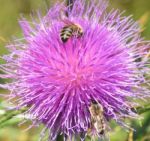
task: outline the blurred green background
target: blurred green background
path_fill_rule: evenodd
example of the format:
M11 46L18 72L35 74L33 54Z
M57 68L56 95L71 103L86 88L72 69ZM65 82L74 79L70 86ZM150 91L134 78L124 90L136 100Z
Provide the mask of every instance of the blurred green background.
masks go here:
M21 30L19 26L18 21L21 17L21 15L23 15L27 18L29 18L31 13L36 11L39 9L42 11L46 11L44 10L55 2L54 0L0 0L0 55L7 53L7 50L5 49L5 45L13 39L13 37L21 37ZM146 39L150 39L150 0L110 0L111 6L112 7L121 9L126 11L126 15L130 15L132 14L134 19L138 21L141 26L143 30L142 35ZM116 124L112 123L112 130L110 134L111 138L110 140L113 141L150 141L150 112L145 112L145 113L141 115L145 118L144 119L140 121L128 121L136 130L137 131L133 134L132 132L128 132L116 125ZM23 131L28 127L29 123L27 123L21 126L18 126L19 121L22 121L22 119L18 117L11 120L7 123L2 126L0 126L0 141L37 141L39 137L41 127L39 128L33 128L25 132ZM0 121L3 114L3 110L0 110ZM2 99L0 99L0 109L2 104Z

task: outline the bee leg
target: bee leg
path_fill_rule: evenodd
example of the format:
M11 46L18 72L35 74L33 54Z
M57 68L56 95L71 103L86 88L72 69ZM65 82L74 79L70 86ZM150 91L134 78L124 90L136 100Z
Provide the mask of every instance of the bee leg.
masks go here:
M104 135L104 130L102 130L97 134L101 135Z
M64 134L63 137L64 138L63 141L68 141L68 138L66 134Z
M98 141L110 141L109 135L108 137L106 134L102 134L104 135L99 135L98 137Z
M81 132L80 135L80 141L85 141L86 135L86 133L85 132Z

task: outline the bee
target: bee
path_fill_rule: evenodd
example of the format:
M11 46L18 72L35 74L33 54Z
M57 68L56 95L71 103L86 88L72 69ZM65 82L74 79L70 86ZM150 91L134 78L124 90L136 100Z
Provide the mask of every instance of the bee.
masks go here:
M104 113L103 106L101 104L94 101L92 101L91 106L90 104L89 110L91 117L91 127L95 129L99 136L101 136L105 134L106 125L105 122L104 115L103 111Z
M70 21L65 21L66 25L61 29L60 33L60 37L63 43L67 42L69 38L73 37L77 37L78 38L82 36L83 34L83 30L81 26Z

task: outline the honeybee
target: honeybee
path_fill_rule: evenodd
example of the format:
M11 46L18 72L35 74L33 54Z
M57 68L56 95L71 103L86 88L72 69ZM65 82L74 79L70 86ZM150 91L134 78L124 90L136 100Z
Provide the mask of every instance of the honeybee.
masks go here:
M90 129L91 131L93 127L95 131L96 129L96 131L98 135L99 136L103 136L105 133L106 126L104 117L103 112L104 112L103 110L103 106L101 104L94 101L92 101L91 106L90 104L89 110L91 117L91 129Z
M78 38L82 36L83 35L83 31L82 27L78 24L76 24L70 21L65 21L66 25L67 26L64 26L60 32L60 37L62 41L63 43L64 41L64 43L68 41L68 39L72 37L73 36Z

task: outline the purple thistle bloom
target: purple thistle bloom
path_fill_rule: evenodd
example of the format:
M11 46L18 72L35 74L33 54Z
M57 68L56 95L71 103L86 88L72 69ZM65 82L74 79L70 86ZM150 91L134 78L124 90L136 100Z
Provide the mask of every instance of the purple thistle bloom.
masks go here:
M150 92L145 85L147 82L144 77L149 70L148 65L148 59L145 57L150 46L149 42L144 41L140 36L140 28L130 17L126 17L117 10L113 10L107 13L107 3L102 0L90 0L88 4L83 0L75 2L72 11L68 10L68 18L65 15L67 9L63 3L54 5L45 17L39 16L40 21L38 22L35 20L29 23L26 19L20 20L20 24L23 30L24 35L23 39L16 40L10 45L8 47L10 54L2 56L6 63L7 64L1 64L0 69L6 74L0 74L0 77L5 78L11 78L13 82L5 84L1 84L0 87L10 90L11 93L9 97L14 103L17 103L17 108L27 107L29 108L28 113L35 117L35 121L33 118L33 124L45 123L46 127L43 131L44 133L47 128L50 132L50 140L56 140L57 135L62 134L71 140L75 136L87 135L88 130L91 125L91 115L89 109L92 101L99 103L104 109L104 116L107 121L113 119L122 126L128 127L128 125L123 121L124 117L134 118L138 118L138 115L131 109L138 105L135 99L144 99ZM60 32L67 23L74 23L80 25L83 31L83 35L81 37L71 36L65 43L61 41ZM142 58L141 62L136 60ZM97 136L97 131L94 132Z

